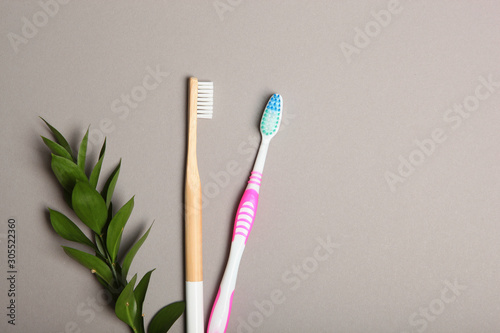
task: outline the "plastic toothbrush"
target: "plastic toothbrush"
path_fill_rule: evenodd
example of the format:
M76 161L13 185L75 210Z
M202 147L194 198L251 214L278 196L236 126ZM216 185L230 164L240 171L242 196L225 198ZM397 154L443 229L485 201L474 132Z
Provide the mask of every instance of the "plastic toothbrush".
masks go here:
M255 219L255 215L257 208L260 185L266 157L270 141L274 137L278 130L281 122L283 105L282 98L279 94L274 94L269 100L263 114L260 126L260 130L262 138L256 160L247 185L238 207L235 219L233 234L229 257L226 267L212 310L208 326L207 333L221 333L226 332L231 310L232 301L240 262L245 246L247 240Z

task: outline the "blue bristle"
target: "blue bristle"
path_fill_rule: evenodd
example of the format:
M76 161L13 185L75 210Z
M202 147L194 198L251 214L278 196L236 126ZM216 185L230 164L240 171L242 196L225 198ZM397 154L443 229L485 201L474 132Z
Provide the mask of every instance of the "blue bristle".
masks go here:
M279 121L282 107L281 98L279 94L273 94L269 100L266 106L261 123L261 130L264 135L270 135L275 134L277 130L279 125Z

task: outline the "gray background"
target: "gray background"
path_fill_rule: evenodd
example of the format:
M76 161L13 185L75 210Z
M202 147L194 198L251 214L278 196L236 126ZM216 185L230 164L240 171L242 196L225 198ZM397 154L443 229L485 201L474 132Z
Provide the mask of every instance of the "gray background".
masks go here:
M109 308L91 307L88 300L99 297L99 286L86 270L66 256L58 245L69 244L50 230L45 206L68 212L51 171L49 153L38 135L51 135L37 116L43 116L64 133L75 147L90 123L96 144L91 147L89 160L95 162L101 142L99 135L104 130L109 142L102 175L107 176L122 157L122 168L115 195L116 208L136 194L135 208L124 235L128 245L155 220L153 230L130 270L141 275L155 267L145 305L146 323L161 306L183 298L183 183L185 156L187 78L192 75L215 83L215 111L213 121L199 121L199 167L205 195L204 224L205 307L208 316L228 254L234 213L254 159L259 120L270 93L283 94L286 115L281 130L271 143L261 191L258 215L242 261L228 330L234 332L262 332L500 332L500 203L499 87L457 126L459 120L445 121L449 107L471 100L482 77L500 81L500 5L495 1L402 1L383 28L372 15L390 7L389 1L71 1L46 20L38 1L1 1L0 10L1 209L0 224L0 332L128 332ZM6 220L15 216L18 226L17 326L7 325ZM141 86L149 68L170 73L133 108L114 113L113 102ZM398 173L400 158L425 158L392 192L385 173ZM447 138L425 157L414 140L426 142L437 128ZM21 44L10 43L14 33L22 38L25 19L40 26ZM316 251L321 239L329 238L339 246L330 253ZM362 45L358 29L370 29L369 45ZM357 45L359 52L345 56L341 47ZM283 293L280 302L269 308L273 293ZM184 332L184 322L178 320L171 332ZM310 273L292 273L303 264ZM454 293L447 285L455 283L463 287ZM260 313L256 303L268 306Z

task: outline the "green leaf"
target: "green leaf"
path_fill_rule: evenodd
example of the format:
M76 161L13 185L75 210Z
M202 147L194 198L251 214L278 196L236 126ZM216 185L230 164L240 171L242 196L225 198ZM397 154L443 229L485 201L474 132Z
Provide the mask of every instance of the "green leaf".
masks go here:
M62 246L66 254L84 266L89 269L103 280L111 286L113 282L113 275L111 270L107 264L98 258L88 253L75 249L68 247Z
M73 159L66 149L59 144L43 136L41 136L41 137L43 141L50 149L54 154L63 157L72 161L73 161Z
M66 190L64 190L63 193L63 198L64 200L73 211L72 204L72 193Z
M118 178L121 165L121 159L118 165L111 174L106 182L106 183L101 193L106 202L106 205L109 207L116 184Z
M137 273L125 287L118 298L116 302L115 308L115 312L118 318L127 324L136 331L134 320L136 316L137 312L137 305L133 290L137 277Z
M113 262L115 263L118 252L124 227L130 216L134 206L134 197L132 197L115 215L110 222L107 231L106 242L107 248Z
M50 220L52 225L54 229L59 235L65 239L83 244L89 246L94 249L97 247L93 244L90 240L70 219L63 214L57 211L53 210L49 208L50 216Z
M99 158L103 157L105 153L106 147L106 136L103 143L103 146L102 146L100 151Z
M73 162L63 157L52 154L52 158L51 167L56 177L63 187L69 192L71 192L77 181L87 182L88 181L86 176L80 168Z
M158 311L151 321L148 328L148 333L163 333L167 332L179 317L181 316L185 309L185 301L180 301L178 302L172 303L164 307Z
M72 150L69 144L62 134L45 120L41 117L40 117L46 124L49 128L53 134L56 139L56 141L70 154L68 155L73 156ZM73 157L70 159L74 161Z
M103 248L107 249L106 244L107 230L110 222L113 216L113 205L111 202L110 205L108 208L108 214L106 224L105 224L103 229L102 230L102 242Z
M136 254L148 236L149 233L153 225L154 224L152 224L145 234L132 246L126 255L123 262L122 269L122 274L126 279L131 264Z
M105 152L106 144L106 138L101 149L98 162L97 163L94 167L91 173L89 180L90 184L95 188L97 187L98 180L102 166L103 161Z
M106 223L108 213L106 205L100 194L94 189L91 186L88 182L84 182L78 181L73 190L72 197L72 205L75 212L82 222L98 234L101 235L103 227Z
M113 205L111 201L110 204L108 208L108 211L107 224L106 224L104 233L108 232L107 231L107 227L109 226L109 224L113 217Z
M83 139L82 139L78 153L77 160L77 164L85 174L85 166L87 149L89 129L87 129Z
M156 269L153 269L145 274L137 286L134 291L135 298L137 303L137 319L143 319L142 315L143 313L143 305L145 298L150 279L152 272ZM141 320L140 323L144 322ZM140 325L135 325L138 326Z
M151 275L154 269L145 274L137 286L134 291L135 298L137 303L137 314L135 318L135 325L139 333L144 333L144 324L143 309L143 305L150 279Z
M105 260L106 255L104 254L106 253L104 247L102 243L99 235L95 234L94 237L95 239L96 249L99 255Z
M101 278L97 275L96 276L96 277L99 283L105 287L105 288L109 288L109 287L108 283Z

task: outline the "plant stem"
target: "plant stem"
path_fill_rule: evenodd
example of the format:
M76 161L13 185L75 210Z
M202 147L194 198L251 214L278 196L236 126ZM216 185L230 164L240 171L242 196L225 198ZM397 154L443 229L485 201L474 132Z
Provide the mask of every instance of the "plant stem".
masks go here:
M117 287L123 287L125 286L121 286L121 279L118 278L118 275L115 268L115 263L113 263L109 254L105 246L104 245L105 243L103 238L102 235L98 235L99 238L101 242L102 245L103 243L103 249L105 252L106 258L111 269L115 282Z

